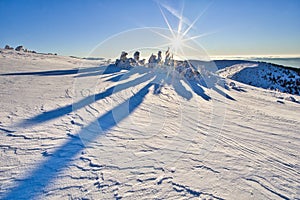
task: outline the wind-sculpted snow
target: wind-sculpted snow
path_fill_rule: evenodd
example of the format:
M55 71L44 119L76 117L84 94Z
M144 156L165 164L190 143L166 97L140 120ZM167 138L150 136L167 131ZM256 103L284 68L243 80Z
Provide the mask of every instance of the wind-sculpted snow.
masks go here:
M299 172L300 166L299 153L299 116L300 104L285 100L288 94L251 87L241 83L219 78L209 70L201 69L199 77L203 82L193 78L189 79L176 71L167 69L140 67L124 70L98 60L85 60L57 56L52 58L45 55L19 55L2 53L0 59L1 104L0 137L1 172L0 193L1 199L203 199L295 199L299 197ZM284 104L278 103L279 98Z

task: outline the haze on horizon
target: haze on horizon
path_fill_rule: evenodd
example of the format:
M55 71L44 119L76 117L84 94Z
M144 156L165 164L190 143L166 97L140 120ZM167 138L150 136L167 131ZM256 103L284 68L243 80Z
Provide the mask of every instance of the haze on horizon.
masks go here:
M117 0L113 1L105 0L101 1L93 0L86 1L76 0L71 1L65 0L44 1L34 0L0 0L1 29L0 34L0 47L3 48L7 44L12 46L23 45L27 48L41 52L54 52L62 55L87 56L102 42L113 36L130 30L151 27L178 30L178 20L182 13L182 29L188 29L192 25L187 35L191 37L200 35L204 37L195 37L195 41L212 57L259 56L295 57L300 56L300 1L294 0L269 0L261 1L257 0L247 1L230 0L226 1L217 0L185 1L156 1L152 0L140 1L136 0L130 1ZM120 53L112 47L118 47L125 50L129 44L135 42L132 40L154 42L154 38L133 32L129 40L119 43L115 41L104 50L108 57ZM166 17L170 26L166 22ZM161 9L165 15L162 14Z

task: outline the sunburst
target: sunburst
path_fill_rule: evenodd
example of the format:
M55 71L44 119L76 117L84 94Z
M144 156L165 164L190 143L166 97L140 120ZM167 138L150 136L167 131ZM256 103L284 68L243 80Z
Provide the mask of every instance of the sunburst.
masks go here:
M213 34L211 33L207 33L191 36L189 36L190 31L195 28L195 25L200 18L206 11L208 7L208 5L204 10L204 11L197 16L191 24L189 21L186 17L183 16L184 7L184 3L183 5L180 14L175 14L175 13L171 11L170 6L168 6L159 2L157 2L159 9L164 20L166 24L170 34L164 34L164 33L152 30L152 31L166 39L167 39L168 42L159 46L160 47L170 47L170 50L173 54L178 55L182 57L186 57L184 49L186 48L196 50L192 45L188 45L190 41L195 41L195 40L208 35ZM176 29L173 29L170 22L167 17L163 9L167 10L168 11L174 16L178 19L178 25ZM174 10L176 9L171 9ZM178 13L180 12L175 12ZM186 27L185 29L183 28Z

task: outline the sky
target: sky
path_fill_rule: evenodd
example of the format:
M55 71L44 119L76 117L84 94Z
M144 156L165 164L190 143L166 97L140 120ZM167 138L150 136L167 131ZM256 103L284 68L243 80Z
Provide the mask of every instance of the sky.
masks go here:
M134 48L140 48L165 40L165 36L172 37L172 32L164 33L170 29L177 31L181 20L181 33L187 32L184 38L192 38L198 48L204 51L210 56L223 56L278 55L283 56L300 55L300 0L250 0L246 1L234 0L180 0L176 1L160 0L44 0L0 0L0 47L3 48L7 44L12 46L23 45L29 49L41 52L47 52L84 57L90 56L107 57L114 57L122 49L127 50L131 48L130 44L136 42ZM153 33L161 29L155 37ZM156 27L154 31L147 27ZM161 46L163 51L167 46Z

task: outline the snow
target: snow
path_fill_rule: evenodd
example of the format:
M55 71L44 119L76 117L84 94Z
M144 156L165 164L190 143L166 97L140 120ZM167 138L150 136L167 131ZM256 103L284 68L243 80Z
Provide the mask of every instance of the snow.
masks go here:
M211 82L205 86L189 80L172 70L148 68L141 66L128 70L120 69L103 60L91 60L51 55L47 55L1 50L0 58L1 108L0 117L1 157L0 168L1 172L0 195L2 199L175 199L296 199L300 197L299 177L300 163L300 134L300 111L299 96L252 86L226 78L256 64L252 63L235 66L233 61L222 73L218 71L224 78L215 78L217 82ZM292 101L291 96L298 101Z
M292 94L300 94L300 71L296 69L289 68L285 68L280 66L269 63L259 62L247 62L243 61L243 62L238 63L222 69L218 71L218 74L223 77L229 78L240 82L267 89L278 90L282 92L286 92Z

